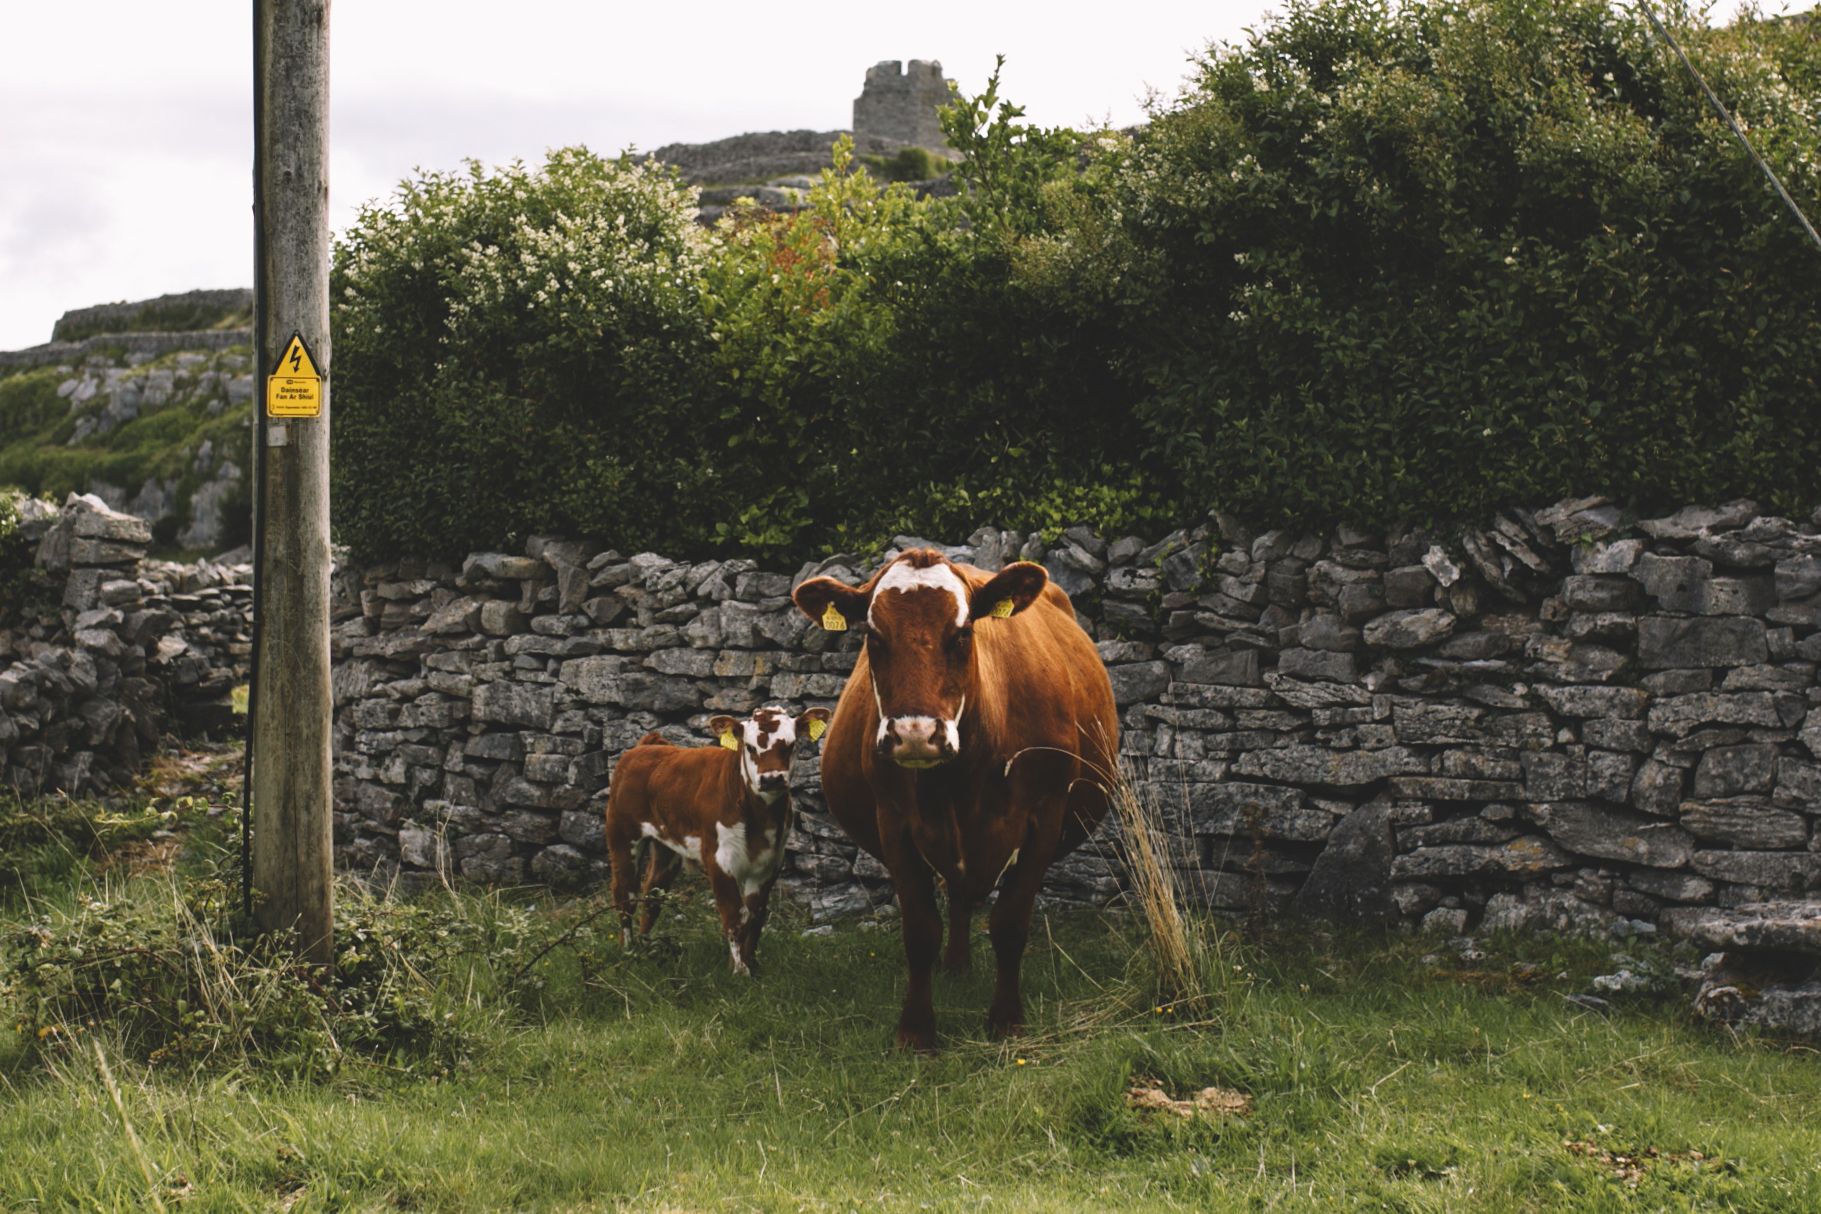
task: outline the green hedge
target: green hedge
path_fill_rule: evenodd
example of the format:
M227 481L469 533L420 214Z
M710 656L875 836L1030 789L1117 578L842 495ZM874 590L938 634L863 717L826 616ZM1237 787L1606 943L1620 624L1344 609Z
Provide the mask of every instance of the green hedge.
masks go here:
M1251 47L1211 57L1190 94L1109 159L1094 205L1122 222L1067 272L1090 279L1118 258L1139 268L1114 289L1113 305L1142 323L1127 327L1129 357L1145 369L1145 448L1181 471L1187 495L1265 520L1348 519L1358 522L1461 515L1595 491L1649 507L1750 495L1784 511L1808 510L1821 495L1821 258L1677 63L1630 13L1589 2L1383 5L1343 2L1294 6ZM1811 28L1746 20L1727 30L1684 30L1693 58L1800 198L1821 199L1820 53Z
M1603 491L1644 507L1748 495L1790 512L1821 499L1819 403L1821 260L1674 61L1630 15L1580 0L1385 5L1298 2L1243 46L1212 50L1194 83L1135 133L1040 131L998 97L998 77L946 116L969 188L961 198L920 201L858 173L830 172L796 216L739 211L711 232L692 224L691 193L657 165L563 150L541 168L424 176L368 210L338 244L335 267L335 528L361 559L507 546L536 531L596 535L623 549L795 559L911 531L953 537L984 523L1157 531L1214 505L1263 521L1314 525L1470 516L1501 505ZM1679 26L1693 56L1800 199L1821 195L1821 51L1803 27L1746 18L1725 29Z

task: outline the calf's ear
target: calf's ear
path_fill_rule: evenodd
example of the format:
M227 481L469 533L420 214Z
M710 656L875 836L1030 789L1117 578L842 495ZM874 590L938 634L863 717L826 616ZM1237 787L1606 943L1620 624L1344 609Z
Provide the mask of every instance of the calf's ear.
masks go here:
M1042 592L1049 579L1047 572L1041 565L1029 562L1017 562L1009 565L973 593L970 604L970 623L989 618L1007 618L1028 608Z
M865 620L870 602L870 593L850 587L829 577L819 577L803 582L792 594L793 601L803 613L829 631L846 631L854 624Z
M830 715L827 709L818 707L807 710L796 719L796 732L799 737L806 736L812 741L819 741L826 731Z
M708 725L710 732L716 736L720 745L730 750L738 751L740 747L738 732L740 723L734 717L723 715L717 715L709 720Z

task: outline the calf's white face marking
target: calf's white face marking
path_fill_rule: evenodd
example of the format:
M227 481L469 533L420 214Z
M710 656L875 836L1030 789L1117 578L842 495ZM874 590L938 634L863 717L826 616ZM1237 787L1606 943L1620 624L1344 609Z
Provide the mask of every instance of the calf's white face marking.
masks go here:
M737 740L742 778L748 789L768 804L773 802L788 789L790 765L796 739L796 720L777 708L766 707L738 723ZM781 780L776 778L777 772L765 773L775 776L769 784L762 778L759 763L761 754L777 750L785 759Z

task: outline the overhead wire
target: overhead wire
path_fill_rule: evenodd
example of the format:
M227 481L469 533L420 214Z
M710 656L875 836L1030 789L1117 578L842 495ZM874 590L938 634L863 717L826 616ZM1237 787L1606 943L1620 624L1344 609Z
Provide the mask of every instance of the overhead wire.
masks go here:
M1703 91L1711 106L1773 186L1789 210L1819 250L1821 250L1821 236L1771 167L1763 158L1712 87L1695 67L1674 37L1659 19L1647 0L1637 0L1637 5L1658 35L1669 47Z

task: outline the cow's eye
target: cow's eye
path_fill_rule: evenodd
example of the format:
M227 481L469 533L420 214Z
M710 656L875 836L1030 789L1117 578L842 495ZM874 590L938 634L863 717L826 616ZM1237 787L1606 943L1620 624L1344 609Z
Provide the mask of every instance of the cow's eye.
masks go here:
M963 627L956 632L953 639L953 643L957 648L964 649L971 644L974 638L974 631L972 627Z

